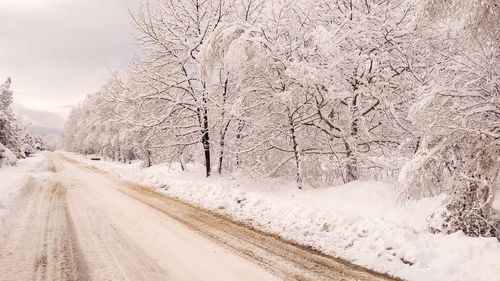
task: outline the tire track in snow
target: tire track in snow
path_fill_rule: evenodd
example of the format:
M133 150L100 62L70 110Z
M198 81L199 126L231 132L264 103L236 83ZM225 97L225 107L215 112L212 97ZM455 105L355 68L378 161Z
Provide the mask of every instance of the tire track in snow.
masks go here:
M224 247L265 268L283 280L374 280L399 280L352 264L346 261L328 256L313 250L282 239L278 236L266 233L232 220L227 217L189 204L164 194L159 193L150 188L134 184L117 178L93 167L86 165L65 157L60 157L67 161L91 172L100 174L117 183L114 187L124 194L133 198L170 217Z
M268 280L395 280L388 277L353 265L281 239L280 237L262 232L224 216L196 207L174 198L158 193L151 189L124 181L91 167L55 154L48 154L46 165L28 181L10 212L4 238L0 244L0 281L29 280L159 280L191 281L196 280L239 281Z
M87 280L87 268L79 249L66 199L67 194L65 186L60 183L56 174L56 168L50 160L43 171L28 180L16 202L9 218L4 225L7 231L0 247L0 281L14 280L66 280L70 281Z

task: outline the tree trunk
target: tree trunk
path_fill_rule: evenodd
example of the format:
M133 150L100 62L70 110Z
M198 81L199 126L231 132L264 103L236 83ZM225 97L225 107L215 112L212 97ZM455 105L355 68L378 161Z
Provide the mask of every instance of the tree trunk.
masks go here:
M301 164L301 159L298 142L297 141L296 132L292 116L289 116L290 128L291 136L293 147L294 156L296 165L296 180L298 189L302 189L303 185Z
M222 172L223 158L224 148L224 144L223 140L221 140L221 144L219 157L218 172L219 176Z
M182 153L179 158L179 162L181 167L181 170L184 171L186 170L186 167L184 157Z
M221 133L220 148L219 160L218 173L221 174L222 172L223 158L224 154L225 140L225 136L227 131L230 124L230 122L229 120Z
M357 166L357 159L353 154L353 150L346 140L344 140L344 144L346 149L346 163L344 169L343 181L346 183L360 179L359 178ZM360 94L356 94L353 99L352 106L353 110L352 115L353 113L353 119L351 125L351 136L355 139L359 133L358 126L359 119L358 118L358 107L357 103L359 95ZM358 88L359 84L356 80L356 82L353 86L353 90L356 91Z
M202 139L202 143L204 151L205 159L206 173L206 177L209 177L211 173L211 167L210 152L209 133L208 114L208 110L205 106L204 111L203 118ZM206 104L206 98L203 98L204 103Z
M203 130L202 142L204 150L205 159L206 173L206 177L209 177L211 173L210 156L210 150L209 139L209 135L207 130Z
M151 151L147 148L145 146L145 167L150 167L151 165Z
M355 164L354 165L351 163L347 162L345 166L345 174L344 183L352 182L353 181L358 180L358 170ZM348 159L348 161L350 160L352 159Z
M237 141L236 144L239 148L240 143L242 128L243 130L244 125L241 124L241 120L239 120L239 121L236 137ZM239 153L237 153L236 156L236 166L239 167L241 165L241 161Z
M219 156L218 173L220 174L222 173L222 169L224 152L225 140L225 136L229 126L230 122L230 119L222 129L221 127L220 140L220 151ZM227 97L228 85L228 78L226 78L224 85L223 97L223 101L221 119L224 123L225 113L225 106Z
M344 141L345 146L346 150L346 160L347 158L344 168L343 175L343 179L344 183L346 183L357 180L359 178L357 166L357 162L355 158L352 154L353 154L351 149L346 141Z

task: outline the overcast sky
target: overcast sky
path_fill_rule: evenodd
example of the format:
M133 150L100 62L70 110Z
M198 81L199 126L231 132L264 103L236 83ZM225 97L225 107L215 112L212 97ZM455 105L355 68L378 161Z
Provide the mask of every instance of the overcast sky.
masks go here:
M0 0L0 79L2 83L8 76L12 77L14 94L15 111L36 126L55 128L61 128L70 109L88 93L95 92L107 79L110 69L124 70L130 60L138 51L134 44L133 31L128 9L137 9L139 0Z

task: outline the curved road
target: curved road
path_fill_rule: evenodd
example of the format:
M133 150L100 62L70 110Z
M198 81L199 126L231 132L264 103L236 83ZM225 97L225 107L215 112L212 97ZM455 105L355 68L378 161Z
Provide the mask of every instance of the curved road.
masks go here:
M254 280L395 280L390 278L324 255L238 223L227 218L193 206L146 188L119 179L94 168L56 154L47 154L44 177L35 177L25 186L10 213L0 240L0 280L100 280L213 280L217 281Z

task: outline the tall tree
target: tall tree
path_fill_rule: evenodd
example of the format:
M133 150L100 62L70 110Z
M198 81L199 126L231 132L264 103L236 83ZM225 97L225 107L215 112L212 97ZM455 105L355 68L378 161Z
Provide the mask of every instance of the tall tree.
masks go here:
M11 89L11 78L9 77L4 83L0 85L0 143L4 145L15 153L19 156L21 156L21 152L19 138L19 129L16 122L16 119L12 111L11 105L13 100L13 93Z
M162 117L156 125L172 132L175 139L173 146L183 147L201 144L203 151L207 177L211 172L211 152L209 112L210 93L205 82L199 80L198 61L198 55L201 47L206 39L221 22L229 10L231 3L223 0L162 0L153 10L148 6L144 7L134 18L138 32L137 39L140 45L147 54L147 58L141 61L136 70L143 76L146 86L142 100Z

